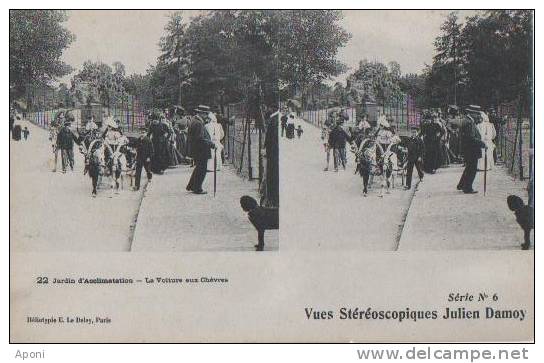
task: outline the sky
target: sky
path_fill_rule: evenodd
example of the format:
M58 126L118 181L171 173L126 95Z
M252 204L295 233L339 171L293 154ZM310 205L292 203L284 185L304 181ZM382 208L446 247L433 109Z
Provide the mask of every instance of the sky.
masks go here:
M396 61L400 64L402 73L420 73L424 68L426 64L431 64L434 53L434 40L440 33L440 27L449 12L445 10L429 11L402 10L390 11L373 10L354 11L343 11L344 15L341 24L352 36L348 44L339 50L338 59L349 66L352 70L357 69L360 60L379 61L386 64L391 61ZM463 19L467 16L474 15L475 11L459 11L459 18ZM339 76L336 80L343 81L351 71Z
M122 62L125 66L127 74L136 73L144 74L149 65L154 65L159 54L158 43L164 32L164 27L168 20L169 11L155 10L121 10L117 11L85 10L68 10L69 20L64 24L77 38L64 53L62 57L63 61L78 70L86 60L101 61L110 65L116 61ZM187 22L191 16L197 15L198 11L189 10L184 12ZM71 76L69 75L60 80L68 83Z
M68 12L69 18L65 25L77 38L63 54L63 60L78 70L86 60L100 61L110 64L118 60L125 65L127 74L136 73L143 74L150 65L155 63L159 54L158 43L166 24L169 11L155 10L121 10L117 11L83 10L73 10ZM421 71L427 63L431 63L434 52L433 41L440 31L440 26L448 12L444 11L378 11L367 10L363 11L344 11L345 16L341 24L353 36L348 44L339 51L338 58L352 69L356 69L360 60L364 59L380 61L386 63L395 60L400 64L403 73L416 73ZM193 16L198 15L199 11L188 10L183 12L187 21ZM459 16L463 18L473 12L462 11ZM334 80L344 81L349 72ZM68 83L71 76L67 75L60 81Z

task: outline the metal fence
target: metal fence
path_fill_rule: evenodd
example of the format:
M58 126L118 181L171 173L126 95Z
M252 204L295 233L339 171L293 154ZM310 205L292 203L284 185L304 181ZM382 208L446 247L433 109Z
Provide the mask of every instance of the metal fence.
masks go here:
M115 120L119 120L122 129L125 132L137 131L140 126L145 126L146 112L135 99L133 102L115 104L110 107L99 106L92 112L101 115L112 116ZM30 121L39 126L48 129L60 109L26 112L26 118ZM79 108L70 109L70 113L73 115L75 120L73 126L79 129L84 127L91 113L86 105ZM102 117L95 117L95 121L102 121Z
M51 123L55 118L56 115L59 111L59 109L52 110L46 110L42 111L30 112L25 113L26 119L38 126L43 128L48 129ZM79 128L83 126L81 119L81 110L75 109L70 111L75 119L75 127Z
M421 110L415 103L411 97L407 96L404 100L396 103L377 104L373 103L368 103L358 104L352 107L333 107L325 109L315 110L310 110L302 112L301 117L307 121L319 127L322 127L328 116L331 111L337 111L341 109L348 115L349 119L346 123L347 126L356 126L365 114L369 123L374 126L377 123L378 113L385 115L391 125L395 126L397 130L400 134L408 134L411 126L419 126L421 119Z
M340 107L334 107L330 108L317 110L310 110L302 112L301 117L305 120L319 127L323 127L324 124L327 119L330 112L340 110ZM349 108L344 108L343 111L349 118L344 125L353 127L357 125L357 111L355 107L351 107Z
M124 131L137 131L139 127L145 125L146 117L146 113L137 100L133 99L128 102L125 102L113 105L109 108L105 108L106 114L110 115L115 119L120 121L121 124Z
M256 120L249 117L245 103L237 103L235 104L229 104L226 109L226 115L228 122L226 122L226 135L225 144L226 156L228 160L235 168L239 174L251 180L255 179L262 180L263 170L263 161L261 153L263 145L263 134L261 128L256 127Z
M533 162L530 154L532 131L531 133L532 124L529 115L528 108L518 102L514 101L508 103L504 103L498 106L497 111L499 119L502 121L500 126L497 131L496 148L499 159L504 162L510 174L517 178L524 179L529 178L532 174Z

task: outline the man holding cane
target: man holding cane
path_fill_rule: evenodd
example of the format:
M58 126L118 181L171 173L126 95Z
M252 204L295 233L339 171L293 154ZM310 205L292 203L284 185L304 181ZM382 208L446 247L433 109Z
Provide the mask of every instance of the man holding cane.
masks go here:
M208 160L212 158L211 149L215 149L215 145L212 141L210 135L202 123L197 121L192 124L190 129L191 141L191 156L195 163L195 167L192 173L188 184L186 187L186 191L191 191L196 194L208 194L202 188L207 172L207 168ZM197 111L202 110L203 105L198 107Z
M466 194L474 194L478 192L473 189L472 185L476 175L478 161L482 156L482 149L487 149L486 145L482 140L480 133L476 126L480 121L480 106L471 105L466 108L466 114L460 128L461 146L461 151L463 154L465 162L465 168L457 186L457 190L461 190Z

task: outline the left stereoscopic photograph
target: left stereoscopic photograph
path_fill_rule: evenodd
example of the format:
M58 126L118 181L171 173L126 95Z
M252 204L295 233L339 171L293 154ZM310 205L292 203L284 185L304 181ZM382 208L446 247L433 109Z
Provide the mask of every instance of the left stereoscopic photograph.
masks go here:
M278 95L272 47L265 34L252 32L262 16L259 12L185 11L11 10L9 39L10 105L10 246L12 252L94 252L277 251L279 247Z

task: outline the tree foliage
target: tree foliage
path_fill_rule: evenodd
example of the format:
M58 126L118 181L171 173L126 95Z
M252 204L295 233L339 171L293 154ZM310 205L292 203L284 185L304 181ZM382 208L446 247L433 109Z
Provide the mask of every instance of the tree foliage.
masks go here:
M428 66L425 72L428 104L432 107L455 102L455 93L459 104L476 103L486 106L495 105L503 101L508 101L525 94L532 81L533 12L528 10L496 10L483 12L467 19L464 24L459 24L455 12L449 15L441 28L442 32L435 40L436 55L432 65Z
M151 99L153 104L162 107L177 103L181 103L190 108L201 103L216 104L245 101L250 104L267 103L277 103L280 84L287 85L299 90L311 84L319 84L322 80L340 73L344 66L336 60L336 52L349 40L349 35L337 24L341 17L341 11L315 11L233 10L209 11L186 22L181 12L171 14L163 36L159 44L161 52L156 64L149 69L145 78L153 92Z
M401 101L403 97L403 93L401 87L401 70L400 65L396 62L390 62L388 66L378 61L370 62L365 59L359 62L359 68L354 72L348 76L348 80L346 85L348 90L353 96L354 102L372 101L380 104L391 103L395 103Z
M125 101L128 94L125 88L126 77L125 72L125 66L120 62L115 62L110 66L102 62L95 62L88 60L83 65L81 70L73 76L71 82L72 84L71 89L79 103L87 104L93 102L98 102L105 106L109 106L113 104Z
M28 87L39 84L48 85L58 78L70 73L72 68L61 60L62 53L75 39L74 35L62 25L67 19L66 12L57 10L10 10L10 33L9 38L10 46L9 53L10 87L13 91L15 97L19 97L25 93Z
M346 66L337 60L338 50L345 45L352 36L339 25L343 16L341 11L335 10L285 10L276 16L278 24L278 35L276 41L276 52L278 59L279 79L297 88L303 88L313 83L319 83L331 77L345 72Z

